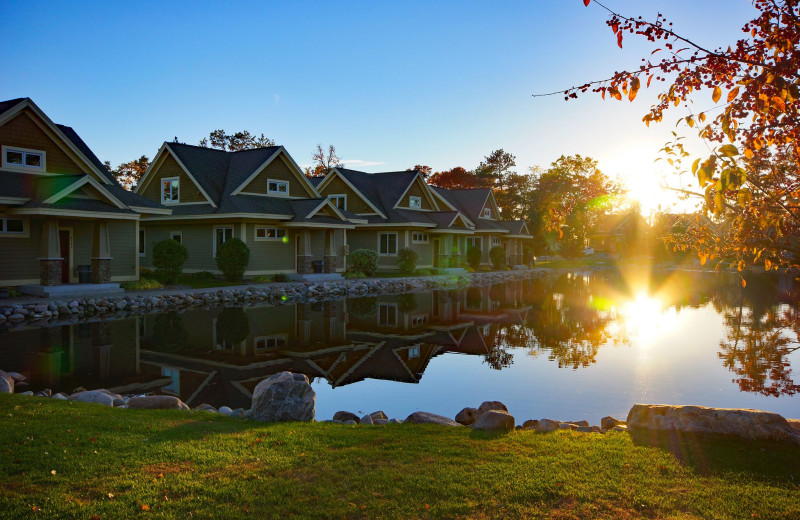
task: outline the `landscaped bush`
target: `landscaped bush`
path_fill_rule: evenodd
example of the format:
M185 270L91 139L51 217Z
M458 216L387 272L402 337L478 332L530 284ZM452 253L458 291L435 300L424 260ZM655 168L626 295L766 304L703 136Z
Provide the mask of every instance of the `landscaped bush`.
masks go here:
M190 277L191 278L195 280L213 280L217 277L214 274L208 271L199 271L201 272L196 272L191 274Z
M217 341L222 343L224 346L229 348L237 345L247 338L250 332L248 319L246 314L242 308L238 307L229 307L222 310L218 316L216 328L217 334Z
M374 276L378 268L378 256L376 251L365 249L357 249L348 255L348 261L350 268L354 271L363 273L365 276L370 277Z
M146 268L140 268L139 273L140 278L147 278L152 279L155 277L155 273L152 269Z
M274 282L288 282L289 280L289 276L283 273L278 273L274 275L273 274L271 281Z
M365 318L373 316L377 313L377 304L378 302L376 297L358 297L356 298L349 298L347 304L349 313L358 318Z
M397 261L399 269L402 274L409 275L413 273L416 268L416 263L418 256L416 252L408 248L403 248L398 252Z
M250 250L244 242L237 238L232 238L223 243L218 250L216 260L217 266L223 273L226 279L230 281L237 281L241 280L249 262Z
M416 295L413 293L406 294L402 294L397 296L398 309L402 312L411 312L417 308L417 304Z
M480 247L474 246L469 246L466 254L467 258L467 262L473 269L477 269L480 265L482 256L482 251Z
M260 275L249 279L249 283L254 283L258 284L263 283L268 283L273 281L273 277L270 275Z
M357 271L348 271L342 274L342 276L346 279L359 279L366 278L366 274L365 276L364 273Z
M145 278L140 278L140 280L134 281L129 281L121 283L120 285L123 289L128 290L137 290L160 289L165 286L157 280L153 279Z
M416 270L416 275L421 276L430 276L437 275L439 271L435 268L421 268Z
M493 266L496 270L504 269L506 264L506 252L504 248L500 246L495 246L490 249L489 254L491 262Z
M175 284L182 271L183 266L189 255L186 247L182 244L172 239L166 239L153 245L152 255L153 257L153 264L156 269L156 276L165 284Z

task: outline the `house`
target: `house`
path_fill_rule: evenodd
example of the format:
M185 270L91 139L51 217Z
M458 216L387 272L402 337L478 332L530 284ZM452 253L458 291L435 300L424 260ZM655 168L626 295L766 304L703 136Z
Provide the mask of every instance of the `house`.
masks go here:
M347 237L351 249L370 249L378 252L380 270L397 269L397 253L404 248L412 249L418 254L417 266L422 268L437 267L447 268L460 267L466 262L466 253L468 245L479 244L484 252L485 263L489 263L488 251L491 245L500 245L507 249L511 265L522 264L522 240L532 238L523 222L507 222L499 220L499 213L491 190L445 190L428 185L420 173L414 170L393 172L369 173L337 167L321 178L311 179L319 192L333 201L338 208L363 219Z
M587 245L592 248L598 253L616 254L622 250L627 240L650 227L643 216L637 212L627 212L625 213L600 215L587 236Z
M136 249L136 238L141 216L166 215L171 211L159 203L124 190L72 127L56 124L28 97L0 102L0 144L2 156L0 167L0 286L21 286L21 291L44 296L59 294L64 295L76 289L60 286L79 282L79 271L89 274L95 289L121 290L110 283L138 279L139 259ZM92 293L93 287L81 286L80 294Z
M206 271L221 275L215 260L220 245L234 237L240 239L250 248L250 259L245 277L282 273L304 276L314 272L331 274L343 272L346 268L348 233L360 219L343 211L327 198L322 197L282 145L232 152L165 141L134 191L138 194L171 209L171 215L150 215L143 219L139 233L138 250L141 266L152 268L152 245L171 237L187 246L189 257L184 266L184 273Z

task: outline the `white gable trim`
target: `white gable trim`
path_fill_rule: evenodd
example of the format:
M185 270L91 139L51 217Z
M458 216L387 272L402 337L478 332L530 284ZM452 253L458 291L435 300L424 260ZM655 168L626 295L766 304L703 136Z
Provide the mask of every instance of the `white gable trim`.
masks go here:
M402 194L398 199L392 209L397 209L400 203L404 198L412 186L415 182L419 181L422 186L422 189L432 206L434 211L439 211L439 207L435 199L430 195L430 189L424 179L418 171L417 174L412 180ZM411 209L409 208L403 207L403 209Z
M151 180L152 173L162 161L162 156L166 146L166 141L161 146L148 167L148 168L139 181L133 191L134 193L139 194L144 191Z
M459 211L458 208L457 208L447 201L445 197L439 193L436 189L432 188L430 190L437 199L442 202L449 208L454 211Z
M323 207L330 207L338 217L341 220L347 222L348 220L341 212L330 200L326 198L313 210L306 216L303 218L310 218L317 214Z
M109 192L97 181L92 177L86 174L85 176L43 201L46 204L53 204L60 200L84 185L89 184L96 189L107 198L107 200L120 209L129 209L125 205Z
M334 176L337 176L349 187L371 208L375 211L375 213L385 219L388 217L382 212L348 180L344 175L339 172L337 168L333 168L331 172L326 176L317 188L321 194L323 188L327 185Z
M318 192L310 182L296 163L291 157L283 146L280 146L276 152L274 153L262 164L242 183L230 194L237 195L271 163L279 157L283 153L288 160L289 164L289 168L294 174L297 179L306 190L312 199L320 196Z
M184 172L198 189L212 207L217 208L217 206L184 164L173 151L167 142L164 142L150 167L143 177L143 180L156 169L156 163L160 163L158 165L159 168L163 163L163 159L160 157L165 149L173 157ZM135 193L138 193L146 188L146 184L152 183L152 175L151 178L147 179L147 183L141 182L137 185Z
M485 220L493 220L500 221L500 212L495 199L492 191L490 188L488 193L487 198L482 207L478 218L482 218L483 211L486 207L487 202L491 202L492 209L494 210L495 217Z

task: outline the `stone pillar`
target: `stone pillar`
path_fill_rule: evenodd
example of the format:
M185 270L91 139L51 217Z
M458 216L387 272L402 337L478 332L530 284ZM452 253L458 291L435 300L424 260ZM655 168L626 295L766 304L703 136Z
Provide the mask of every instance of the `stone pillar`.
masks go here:
M325 232L325 245L323 261L324 265L323 270L326 273L335 273L338 266L338 256L336 255L335 238L335 230L331 229L327 229Z
M43 224L40 256L39 260L40 264L40 284L44 286L49 286L60 285L62 282L62 265L63 257L60 249L59 230L58 218L46 218Z
M92 254L91 262L92 268L92 283L97 284L110 283L111 279L111 257L107 221L99 220L94 222Z
M296 238L298 243L297 246L297 274L308 274L313 272L310 238L310 234L308 230L303 230L297 233Z

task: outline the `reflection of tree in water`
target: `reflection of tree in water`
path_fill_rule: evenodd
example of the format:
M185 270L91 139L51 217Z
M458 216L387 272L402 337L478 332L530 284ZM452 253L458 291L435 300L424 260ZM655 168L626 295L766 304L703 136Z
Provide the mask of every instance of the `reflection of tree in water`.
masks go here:
M220 312L217 318L216 330L218 343L224 345L229 348L239 344L250 335L249 322L246 314L242 307L227 307Z
M788 355L800 349L800 316L798 309L797 293L790 293L788 300L781 302L776 299L776 287L774 278L759 277L758 281L752 280L739 291L739 305L733 308L729 307L723 314L727 328L727 339L721 342L719 356L725 366L738 377L734 379L742 391L752 392L770 396L793 395L800 392L800 386L793 381Z
M359 318L366 318L375 315L377 312L377 307L378 299L375 297L356 297L352 298L348 298L347 301L348 311L353 315Z
M170 311L156 316L154 321L152 338L154 350L161 352L177 352L183 349L186 345L188 337L188 333L184 327L182 315L174 311Z

